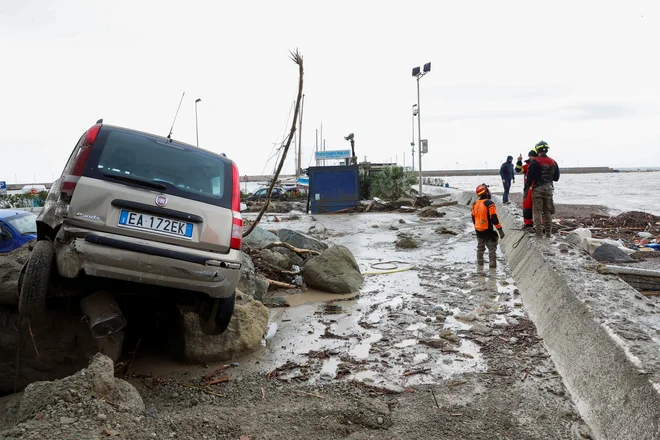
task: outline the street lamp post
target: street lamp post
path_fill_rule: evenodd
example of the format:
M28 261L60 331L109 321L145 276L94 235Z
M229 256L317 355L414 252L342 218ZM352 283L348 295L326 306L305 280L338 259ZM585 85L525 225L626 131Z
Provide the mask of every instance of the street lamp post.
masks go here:
M412 157L412 170L414 173L415 167L415 116L417 116L417 104L413 104L412 109L412 139L411 143L412 151L411 153Z
M431 68L431 62L424 64L423 69L418 66L412 69L412 76L416 78L417 82L417 106L418 128L418 150L419 158L418 156L419 180L419 195L422 196L422 149L421 126L421 116L420 95L419 80L425 75L430 72Z
M196 133L196 144L199 149L198 125L198 119L197 104L202 100L199 98L195 100L195 113Z

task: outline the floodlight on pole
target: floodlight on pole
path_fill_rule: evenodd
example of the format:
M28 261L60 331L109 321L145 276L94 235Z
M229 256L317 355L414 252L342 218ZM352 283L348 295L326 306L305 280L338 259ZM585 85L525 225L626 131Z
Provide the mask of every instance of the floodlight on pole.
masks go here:
M422 196L422 154L421 121L421 114L420 95L419 80L425 75L431 71L431 63L429 62L423 65L423 72L421 67L417 66L412 69L412 76L416 78L417 82L417 108L416 108L418 120L418 150L419 158L418 156L419 180L419 195Z

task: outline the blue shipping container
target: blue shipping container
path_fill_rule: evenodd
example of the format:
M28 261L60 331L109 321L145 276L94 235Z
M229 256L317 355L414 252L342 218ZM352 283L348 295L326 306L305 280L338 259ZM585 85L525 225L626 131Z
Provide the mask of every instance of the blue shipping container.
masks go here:
M311 212L320 214L334 212L344 209L351 208L359 204L360 200L359 193L359 172L357 164L348 166L309 167L308 171L309 181L309 191L311 207Z

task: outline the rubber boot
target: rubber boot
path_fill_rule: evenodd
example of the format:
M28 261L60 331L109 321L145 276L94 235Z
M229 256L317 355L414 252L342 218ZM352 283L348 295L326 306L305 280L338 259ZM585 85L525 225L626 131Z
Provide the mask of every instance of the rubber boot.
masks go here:
M494 253L489 255L489 267L491 268L495 268L497 267L497 263L496 256Z

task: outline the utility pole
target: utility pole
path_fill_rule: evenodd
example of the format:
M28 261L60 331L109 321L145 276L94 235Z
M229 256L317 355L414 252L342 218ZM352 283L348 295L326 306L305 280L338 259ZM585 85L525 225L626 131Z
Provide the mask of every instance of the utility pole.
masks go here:
M412 109L412 139L411 143L412 149L412 170L414 173L415 169L415 136L415 117L417 114L417 104L413 104Z
M299 121L299 131L298 136L299 134L298 149L298 155L296 171L296 183L300 176L301 170L301 166L302 134L302 126L303 118L304 100L305 96L303 93L302 97L300 114Z

